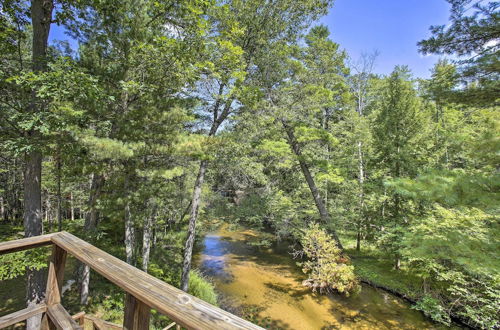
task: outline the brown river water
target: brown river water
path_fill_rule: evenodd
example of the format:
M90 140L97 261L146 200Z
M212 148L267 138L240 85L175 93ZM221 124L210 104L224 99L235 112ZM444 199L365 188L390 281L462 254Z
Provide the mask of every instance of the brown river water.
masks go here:
M304 276L285 247L257 248L248 244L257 234L252 231L230 231L224 228L205 236L202 247L195 259L199 269L213 280L217 289L225 298L225 302L240 312L249 320L269 329L295 329L299 330L316 329L444 329L428 320L421 312L411 309L408 303L382 290L364 285L360 293L346 297L338 294L324 295L316 294L301 285Z

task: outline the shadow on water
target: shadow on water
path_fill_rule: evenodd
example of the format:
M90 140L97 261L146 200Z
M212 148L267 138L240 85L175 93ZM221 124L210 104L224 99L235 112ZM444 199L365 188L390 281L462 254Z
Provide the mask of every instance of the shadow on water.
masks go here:
M223 228L216 233L208 235L204 239L202 251L197 255L197 265L206 274L213 278L217 288L239 314L250 321L269 329L436 329L441 328L428 320L419 312L411 309L407 303L398 298L378 289L363 285L361 293L347 297L338 294L322 295L314 293L300 284L305 277L287 250L287 246L275 245L271 247L256 247L250 244L258 238L254 232L248 230L231 232Z

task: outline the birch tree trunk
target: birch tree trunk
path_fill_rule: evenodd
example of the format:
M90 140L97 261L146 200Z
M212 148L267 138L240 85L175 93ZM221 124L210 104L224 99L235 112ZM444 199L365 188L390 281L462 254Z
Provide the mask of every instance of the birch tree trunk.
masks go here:
M72 222L75 220L75 211L74 207L73 194L71 190L70 195L70 215Z
M144 225L143 236L142 259L142 267L143 271L147 272L149 263L153 230L155 225L156 215L156 202L153 201L151 206L152 210L150 215L146 219L146 221Z
M369 80L374 68L375 61L378 55L378 51L375 51L371 54L363 53L358 63L353 66L353 68L356 73L354 80L354 92L357 97L357 112L362 119L364 110L367 103ZM358 167L359 199L359 216L357 226L356 250L360 252L361 244L362 228L364 220L364 211L365 203L364 186L365 172L363 150L363 141L359 140L357 143Z
M127 195L126 200L124 211L125 236L124 240L126 255L126 263L133 265L134 263L135 236L135 230L131 212L131 200L129 192L131 188L130 185L130 173L126 173L125 186L124 188Z
M364 165L363 161L362 142L358 140L358 164L359 172L358 174L359 178L358 179L360 192L359 193L359 209L360 207L359 216L357 229L356 250L360 252L361 244L361 236L362 224L364 216L363 214L364 206Z

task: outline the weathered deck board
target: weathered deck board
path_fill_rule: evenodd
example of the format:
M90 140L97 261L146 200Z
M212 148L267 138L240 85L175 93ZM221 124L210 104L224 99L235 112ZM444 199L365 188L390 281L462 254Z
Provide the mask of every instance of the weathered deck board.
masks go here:
M97 330L105 330L116 329L120 330L124 328L123 327L117 324L99 319L93 316L89 315L84 315L83 319L87 320L92 323L93 328Z
M189 329L201 329L205 330L214 329L262 329L262 328L188 294L108 254L92 245L66 232L60 232L52 237L53 242L106 278L152 308L167 316L177 323Z
M35 306L24 309L7 315L0 317L0 329L13 325L17 323L25 320L33 316L44 313L47 309L46 304L42 303Z
M79 325L76 322L64 308L61 304L55 304L47 307L47 313L51 321L56 327L59 330L68 330L72 329L79 330L84 329Z
M127 293L125 301L124 318L123 327L125 330L142 329L149 329L150 311L150 307L133 296Z
M52 244L51 238L57 234L48 234L26 238L15 240L8 241L0 243L0 255L29 249L38 247Z

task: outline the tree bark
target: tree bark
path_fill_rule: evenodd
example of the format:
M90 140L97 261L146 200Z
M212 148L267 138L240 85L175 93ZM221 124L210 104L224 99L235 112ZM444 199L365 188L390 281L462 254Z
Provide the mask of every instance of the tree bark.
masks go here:
M201 193L208 162L206 159L201 161L197 177L193 191L189 221L188 234L185 245L180 287L183 291L187 292L189 284L189 273L191 268L192 250L194 245L196 224L201 198ZM210 137L215 135L219 127L222 123L230 114L233 98L229 98L225 103L220 115L219 113L219 109L222 103L221 98L223 91L223 85L221 85L219 92L219 96L214 105L212 110L213 114L213 122L208 135Z
M47 195L45 203L45 218L46 222L48 225L48 231L51 232L52 232L53 226L53 221L51 212L52 210L52 206L49 193L47 191Z
M364 216L363 217L364 203L364 165L362 147L362 142L358 140L358 161L359 177L358 179L360 192L359 193L359 204L360 209L357 230L356 251L360 251L361 243L361 234L362 224ZM359 114L362 114L361 109Z
M153 228L155 224L156 216L156 202L153 201L151 206L152 210L150 215L146 219L146 221L144 225L143 236L142 259L142 267L143 271L147 272L150 256L151 244L152 238Z
M289 144L293 152L297 157L303 174L305 178L310 190L319 213L322 222L327 223L331 220L327 209L321 197L307 164L304 160L301 152L300 147L296 139L294 134L293 127L289 126L285 120L281 121L287 135ZM332 230L331 234L340 249L343 250L343 246L342 245L335 230Z
M42 153L34 147L32 150L26 153L25 158L24 181L24 219L25 237L31 237L43 234L41 191L41 181ZM31 0L32 33L32 68L34 72L46 71L46 56L49 32L52 19L52 13L54 5L52 0ZM44 288L43 272L28 268L27 273L28 284L27 285L27 306L31 307L41 302ZM26 324L26 329L31 330L40 328L41 322L41 314L27 319ZM32 101L29 111L33 113L39 112L43 109L43 105L38 102L35 90L32 93ZM35 131L30 131L27 135L33 141L37 139L37 135Z
M184 257L181 280L181 290L187 292L189 283L189 274L191 266L192 251L194 243L195 235L196 222L198 214L201 197L201 193L207 166L209 162L206 160L202 160L199 169L193 192L188 232L188 236L185 244Z
M2 221L6 220L6 216L5 209L4 199L3 196L0 196L0 218Z
M42 156L40 152L34 152L29 153L26 157L26 165L24 173L24 200L25 206L24 221L25 237L31 237L43 234L41 195L41 164ZM42 270L36 270L27 267L27 306L31 307L39 303L43 300L44 282L44 274ZM40 329L41 316L34 316L27 320L26 329Z
M58 150L57 161L56 160L57 180L57 215L58 227L58 231L62 231L62 204L61 183L61 159L60 150Z
M94 173L92 176L92 180L90 190L89 198L87 203L89 210L86 215L85 219L84 228L85 233L89 235L89 238L91 238L97 227L97 210L96 205L105 181L104 176ZM80 264L79 270L80 286L80 303L87 306L89 294L90 272L90 267L85 264Z
M125 242L126 260L127 263L133 265L134 263L135 234L135 230L131 212L131 201L129 193L130 187L130 174L126 174L125 182L125 186L126 200L124 211L125 235L124 244Z
M75 219L75 212L74 205L73 194L74 193L70 192L70 212L71 220L74 221Z

